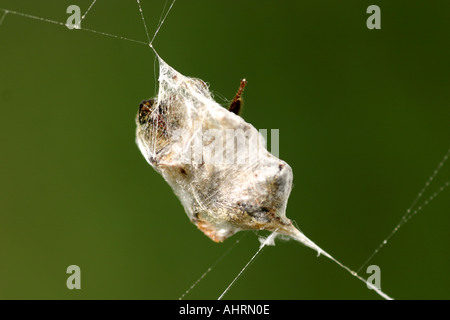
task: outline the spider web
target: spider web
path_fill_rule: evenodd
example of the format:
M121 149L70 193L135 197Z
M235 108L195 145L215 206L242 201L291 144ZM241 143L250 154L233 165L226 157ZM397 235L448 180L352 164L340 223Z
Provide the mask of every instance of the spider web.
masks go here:
M445 181L434 191L426 199L424 195L428 188L435 179L446 162L450 153L450 149L444 156L444 157L408 209L395 228L382 242L359 269L358 272L368 263L373 256L379 252L379 251L404 224L415 215L421 211L442 192L449 186L449 181ZM100 36L113 38L117 40L121 40L147 46L153 42L165 20L169 15L170 10L176 1L171 2L166 8L159 20L160 21L152 38L145 22L145 16L139 1L137 1L138 10L142 19L145 30L147 41L137 40L124 36L117 35L113 33L105 32L83 27L80 29ZM16 16L27 18L43 22L64 26L64 22L59 22L55 20L44 18L10 9L0 10L0 28L4 28L9 18ZM83 14L83 20L84 22L91 17L92 11L90 10L95 10L96 1L92 1L89 6ZM254 257L268 244L268 240L273 240L270 236L262 243ZM242 271L244 271L249 264L247 264ZM250 264L253 260L253 257L249 262ZM166 67L162 63L161 67ZM356 274L352 272L353 276ZM201 278L203 280L204 274ZM339 263L341 266L345 267ZM233 281L230 285L234 283Z

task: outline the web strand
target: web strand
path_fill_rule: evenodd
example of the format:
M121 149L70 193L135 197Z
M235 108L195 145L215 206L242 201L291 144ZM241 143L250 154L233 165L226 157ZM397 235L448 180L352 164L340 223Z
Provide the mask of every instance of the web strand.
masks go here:
M218 300L221 300L224 296L242 275L264 248L266 245L272 242L276 235L276 232L273 232L270 236L266 238L264 242L262 243L257 251L251 258L238 274L227 287L219 297Z
M353 271L348 267L337 260L329 254L326 252L322 251L322 254L330 259L337 264L342 268L349 272L350 274L358 279L364 283L372 290L373 290L379 295L383 298L387 300L393 300L393 299L379 288L375 286L362 277L358 275L358 273Z
M161 13L160 17L158 21L157 28L161 25L161 22L164 16L165 11L168 3L168 0L165 0L164 6L161 12Z
M81 28L80 30L86 31L101 35L118 39L125 40L131 42L147 45L147 43L143 41L133 39L120 36L99 31L85 28Z
M429 186L441 169L450 156L450 147L449 149L441 161L436 168L433 173L426 182L424 186L421 190L408 209L405 215L408 215L422 196L423 194Z
M372 259L388 242L395 233L406 223L415 215L422 210L424 206L428 205L430 201L434 200L442 191L449 186L450 180L446 182L426 200L415 210L413 211L414 207L422 197L424 193L430 185L437 175L448 159L450 155L450 149L449 149L432 174L428 179L423 187L405 213L402 217L400 221L393 230L383 241L372 253L365 261L357 271L359 273Z
M65 23L44 18L31 15L24 13L18 12L11 10L0 8L0 10L11 14L20 16L36 20L54 24L65 26Z
M28 14L6 9L0 8L0 10L4 11L4 12L23 17L48 23L49 23L66 27L66 24L62 22L49 19ZM146 42L133 39L100 31L84 28L80 28L76 30L82 30L93 33L108 37L110 37L118 39L127 41L141 44L148 45Z
M155 33L153 37L150 42L150 46L152 47L153 42L160 29L164 23L167 17L176 1L177 0L173 0L168 10L159 24Z
M0 27L3 22L5 18L9 11L7 10L2 9L0 10L4 10L4 12L0 19Z
M141 16L141 20L142 19L145 31L148 41L149 45L151 43L149 34L147 26L145 20L142 8L140 2L140 0L137 0L137 5L138 3L139 11Z
M397 225L393 230L373 252L366 260L361 266L358 270L358 274L381 249L383 247L387 244L394 234L415 215L420 212L420 211L440 194L445 189L450 185L450 180L448 180L415 210L411 213L405 214Z
M383 298L387 300L392 300L392 298L381 290L381 289L375 286L362 277L358 275L358 273L352 270L348 267L336 259L317 245L307 237L303 233L297 229L294 230L295 233L291 235L292 238L309 247L317 251L319 255L322 254L350 273L350 274L366 284L369 288L373 290L379 295Z
M198 283L202 281L208 273L212 271L215 267L217 265L226 257L247 234L248 233L244 233L227 251L223 254L205 271L189 288L189 289L184 292L179 298L179 300L181 300L195 288Z
M93 0L93 1L81 18L80 25L82 20L83 22L83 20L90 11L93 6L96 2L98 0Z

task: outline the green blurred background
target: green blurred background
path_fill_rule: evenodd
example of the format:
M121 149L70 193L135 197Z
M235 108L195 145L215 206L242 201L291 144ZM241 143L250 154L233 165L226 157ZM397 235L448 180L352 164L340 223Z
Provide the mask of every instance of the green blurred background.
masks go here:
M153 44L161 56L181 73L207 80L220 104L233 97L242 77L248 79L243 117L257 128L280 129L280 157L293 167L295 183L286 212L313 241L355 271L393 229L450 147L450 1L211 1L177 1ZM134 142L134 118L140 101L155 95L154 54L144 45L8 14L0 27L0 138L1 144L0 189L0 299L177 299L240 238L239 244L185 297L192 299L216 299L258 249L258 235L252 232L238 234L221 244L213 243L190 223L182 207L165 181L146 163ZM450 299L450 189L446 190L403 227L370 263L381 266L381 288L396 299ZM230 299L380 299L377 295L332 262L297 243L278 241L276 246L266 248L226 296ZM83 22L82 27L144 41L146 37L136 1L98 0ZM84 13L92 1L0 0L0 7L65 23L67 5L78 4ZM141 0L149 32L154 33L165 2ZM373 3L381 7L382 30L368 30L366 8ZM66 289L66 268L73 263L81 268L81 290ZM450 178L450 164L445 165L419 204Z

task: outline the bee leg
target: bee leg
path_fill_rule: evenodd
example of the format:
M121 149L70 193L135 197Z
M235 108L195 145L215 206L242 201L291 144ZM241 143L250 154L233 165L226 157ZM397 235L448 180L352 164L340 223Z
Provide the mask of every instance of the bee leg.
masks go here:
M242 95L245 87L247 83L246 79L242 79L240 83L240 86L237 92L228 109L229 111L239 115L240 111L242 107L243 103Z

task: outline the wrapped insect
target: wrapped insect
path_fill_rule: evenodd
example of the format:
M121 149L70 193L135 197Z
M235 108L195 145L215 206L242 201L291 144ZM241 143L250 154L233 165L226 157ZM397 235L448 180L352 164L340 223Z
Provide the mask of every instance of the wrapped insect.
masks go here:
M267 151L263 137L254 127L246 122L238 115L242 105L242 94L247 81L242 79L239 89L228 110L213 100L206 84L201 80L183 76L160 59L159 91L157 98L142 101L136 118L137 128L136 140L140 150L150 165L165 178L180 200L190 220L213 241L221 242L240 230L267 230L297 238L301 235L285 215L288 198L291 190L293 175L290 166Z

